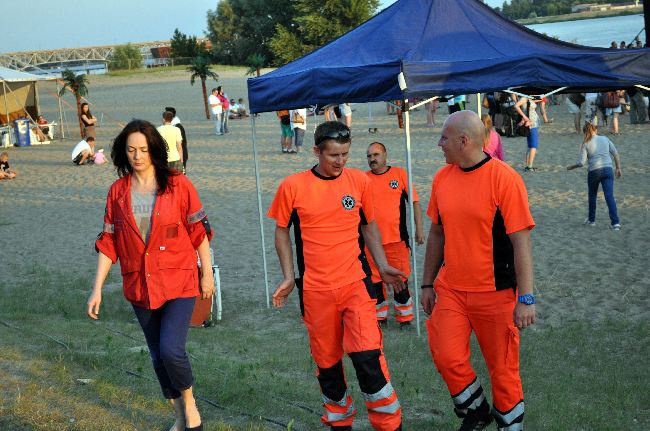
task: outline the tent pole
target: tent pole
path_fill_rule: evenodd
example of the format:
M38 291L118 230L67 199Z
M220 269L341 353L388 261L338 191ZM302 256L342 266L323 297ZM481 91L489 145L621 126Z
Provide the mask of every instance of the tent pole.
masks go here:
M412 289L415 293L414 302L413 306L415 310L417 335L420 336L419 294L419 286L417 286L417 265L415 235L415 223L413 201L412 197L414 197L413 188L411 148L410 133L410 123L408 99L404 99L403 104L406 155L407 167L409 217L410 228L411 234L409 239L411 251L411 269Z
M477 113L479 117L479 119L482 115L482 107L481 92L477 93Z
M10 123L10 117L7 102L6 89L6 85L5 81L2 81L3 87L3 96L5 109L6 117L6 123L9 127Z
M257 153L255 119L255 114L251 113L250 119L251 119L252 134L254 165L256 184L258 209L260 233L260 237L262 246L262 253L264 277L266 300L267 308L270 308L269 286L268 277L265 240L264 231L262 206L261 185L259 171L259 163Z
M63 122L63 110L61 100L61 96L59 93L59 82L57 78L55 82L56 84L56 95L58 103L59 111L59 123L60 133L61 139L65 139L65 136Z

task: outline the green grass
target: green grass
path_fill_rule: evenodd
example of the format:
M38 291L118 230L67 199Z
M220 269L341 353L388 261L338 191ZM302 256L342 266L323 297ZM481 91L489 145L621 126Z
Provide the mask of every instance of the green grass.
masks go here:
M146 344L132 311L119 290L105 291L100 322L92 322L83 315L91 277L77 277L32 265L9 269L23 281L17 285L0 284L0 430L163 430L171 424L171 414L160 395L148 354L139 348ZM197 383L195 388L207 430L319 429L321 409L319 391L305 333L295 305L284 311L262 309L254 300L228 305L241 312L210 328L191 329L188 345ZM650 377L648 362L650 324L646 321L611 321L596 324L572 323L556 328L535 328L522 332L522 374L527 405L526 424L530 430L617 430L650 428L650 393L646 387ZM405 429L456 429L458 424L445 386L431 362L426 337L400 331L392 321L384 334L385 348L394 383L403 406ZM366 414L350 362L345 363L357 409L359 429L368 429ZM487 371L476 353L472 360L489 394ZM77 379L92 379L90 384L79 383Z

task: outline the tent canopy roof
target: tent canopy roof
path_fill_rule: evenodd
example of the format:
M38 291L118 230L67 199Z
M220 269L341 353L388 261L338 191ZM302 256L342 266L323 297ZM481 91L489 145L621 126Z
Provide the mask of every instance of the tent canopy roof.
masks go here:
M563 42L534 32L496 13L488 6L476 0L400 0L360 26L313 52L261 77L248 79L250 109L253 113L330 103L384 101L404 98L492 91L515 87L557 88L561 87L586 88L618 88L650 83L650 49L618 50L588 47ZM408 89L401 91L397 77L402 70Z
M11 69L0 66L0 81L13 82L29 82L56 79L56 78L37 75Z

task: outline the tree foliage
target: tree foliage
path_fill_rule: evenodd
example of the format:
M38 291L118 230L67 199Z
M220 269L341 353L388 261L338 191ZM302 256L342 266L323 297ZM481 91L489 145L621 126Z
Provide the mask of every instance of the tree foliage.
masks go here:
M142 55L139 48L134 46L129 43L129 44L117 46L114 49L109 62L109 67L113 69L137 69L142 67Z
M204 106L206 118L210 120L210 114L208 108L208 98L206 85L206 81L210 78L218 82L218 74L212 70L209 57L206 55L199 55L193 59L187 69L187 71L191 73L190 82L193 86L197 78L199 78L201 82Z
M247 64L247 60L255 54L268 59L274 58L270 45L271 39L275 33L276 24L289 25L294 12L293 1L281 0L220 0L215 10L209 10L207 14L207 34L213 45L212 54L216 62L226 64Z
M176 28L170 40L171 51L170 55L174 58L185 58L190 59L199 56L208 54L204 41L199 43L196 36L189 36L183 33L177 28Z
M66 92L68 90L75 96L77 112L79 122L80 134L83 140L84 134L83 130L84 128L81 118L81 98L88 94L88 77L84 74L77 75L72 70L67 69L62 72L62 79L63 85L59 92L59 96L63 96Z
M349 31L372 17L379 5L379 0L293 0L296 13L290 25L276 24L276 33L271 42L274 54L274 63L279 66L295 59L300 56L312 51Z

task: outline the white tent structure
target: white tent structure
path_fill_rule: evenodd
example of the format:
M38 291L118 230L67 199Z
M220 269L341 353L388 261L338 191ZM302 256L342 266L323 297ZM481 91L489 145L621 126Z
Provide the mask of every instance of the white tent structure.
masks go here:
M0 103L0 124L4 125L8 125L14 120L18 118L30 118L34 123L39 113L39 99L37 82L44 81L56 81L56 77L41 76L2 67L0 67L0 83L2 87ZM59 111L61 114L60 98L59 100Z

